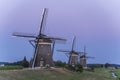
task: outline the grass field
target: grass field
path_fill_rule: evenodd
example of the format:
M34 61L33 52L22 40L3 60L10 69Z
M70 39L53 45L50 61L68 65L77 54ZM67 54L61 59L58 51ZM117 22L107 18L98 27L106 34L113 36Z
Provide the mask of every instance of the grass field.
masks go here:
M120 70L114 70L115 74L120 78Z
M0 70L14 70L19 69L23 69L23 67L21 66L2 66L4 67L0 67Z
M65 70L61 68L57 68L55 69L45 69L29 70L1 70L0 73L0 80L117 80L115 79L111 76L111 75L109 71L111 70L108 69L100 69L102 68L95 69L95 72L84 71L83 73L72 72L67 70Z

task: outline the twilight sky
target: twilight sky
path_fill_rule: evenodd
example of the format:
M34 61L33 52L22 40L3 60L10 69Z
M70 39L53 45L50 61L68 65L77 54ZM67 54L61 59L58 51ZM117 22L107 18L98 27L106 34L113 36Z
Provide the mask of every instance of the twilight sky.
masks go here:
M28 40L30 40L31 39L14 37L12 35L13 32L17 32L30 33L37 34L39 29L41 16L43 8L49 8L46 25L44 29L44 33L48 35L53 36L65 38L67 39L67 43L57 43L55 48L54 57L53 55L54 60L58 60L67 61L68 59L64 54L64 53L57 52L56 50L61 49L70 50L71 48L71 44L73 36L76 35L77 40L76 38L75 50L79 51L83 51L84 44L85 46L86 44L88 56L92 56L96 58L94 59L88 59L89 64L90 63L113 63L120 64L120 35L120 1L118 0L47 0L49 1L43 0L0 0L0 61L6 61L10 62L17 61L21 60L26 55L28 60L32 57L34 52L34 48L29 44Z

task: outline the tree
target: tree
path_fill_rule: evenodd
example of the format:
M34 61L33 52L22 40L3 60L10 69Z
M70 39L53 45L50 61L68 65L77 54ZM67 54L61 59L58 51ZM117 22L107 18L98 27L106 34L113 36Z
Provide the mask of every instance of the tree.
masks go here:
M26 58L25 56L22 62L22 66L26 68L27 67L29 67L29 63Z
M72 66L74 65L70 65L66 66L67 69L72 71L79 72L83 72L83 68L82 65L78 64L76 65Z
M56 67L65 67L66 63L61 61L56 61L55 64Z
M111 66L109 63L106 63L105 66L105 68L107 68Z

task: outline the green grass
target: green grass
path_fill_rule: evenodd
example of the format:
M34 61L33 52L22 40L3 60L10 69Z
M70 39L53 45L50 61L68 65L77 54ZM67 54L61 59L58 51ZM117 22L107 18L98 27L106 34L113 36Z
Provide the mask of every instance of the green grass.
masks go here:
M0 66L0 70L14 70L19 69L23 69L23 67L21 66L2 66L1 68Z
M118 77L119 79L120 77L120 69L117 69L113 71L115 72L115 73Z
M58 68L56 69L43 69L39 70L41 69L37 70L19 70L13 71L9 70L11 71L7 70L8 71L4 70L6 71L0 71L0 80L117 80L113 78L109 72L109 69L100 69L102 68L95 69L95 72L91 72L85 71L83 73L71 72L67 70L63 70L62 68Z

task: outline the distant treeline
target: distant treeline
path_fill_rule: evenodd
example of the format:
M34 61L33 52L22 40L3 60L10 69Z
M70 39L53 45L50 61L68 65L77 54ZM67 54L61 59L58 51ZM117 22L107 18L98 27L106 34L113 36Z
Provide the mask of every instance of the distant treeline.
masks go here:
M0 65L3 64L7 66L15 66L13 65L17 66L16 65L18 66L29 67L29 63L26 58L25 56L23 59L23 60L10 63L8 62L0 62ZM120 68L120 65L116 64L104 63L106 64L87 64L88 67L93 68L108 68L109 67ZM66 67L64 66L68 64L66 62L58 61L54 61L55 66L58 67Z
M18 66L29 67L29 63L26 58L25 56L23 60L10 63L11 62L0 62L0 64L4 64L6 66Z
M20 65L21 67L22 63L22 60L20 61L9 63L4 64L6 65Z
M87 64L88 67L101 68L110 68L108 67L120 68L120 65L116 64L104 63L106 64Z

